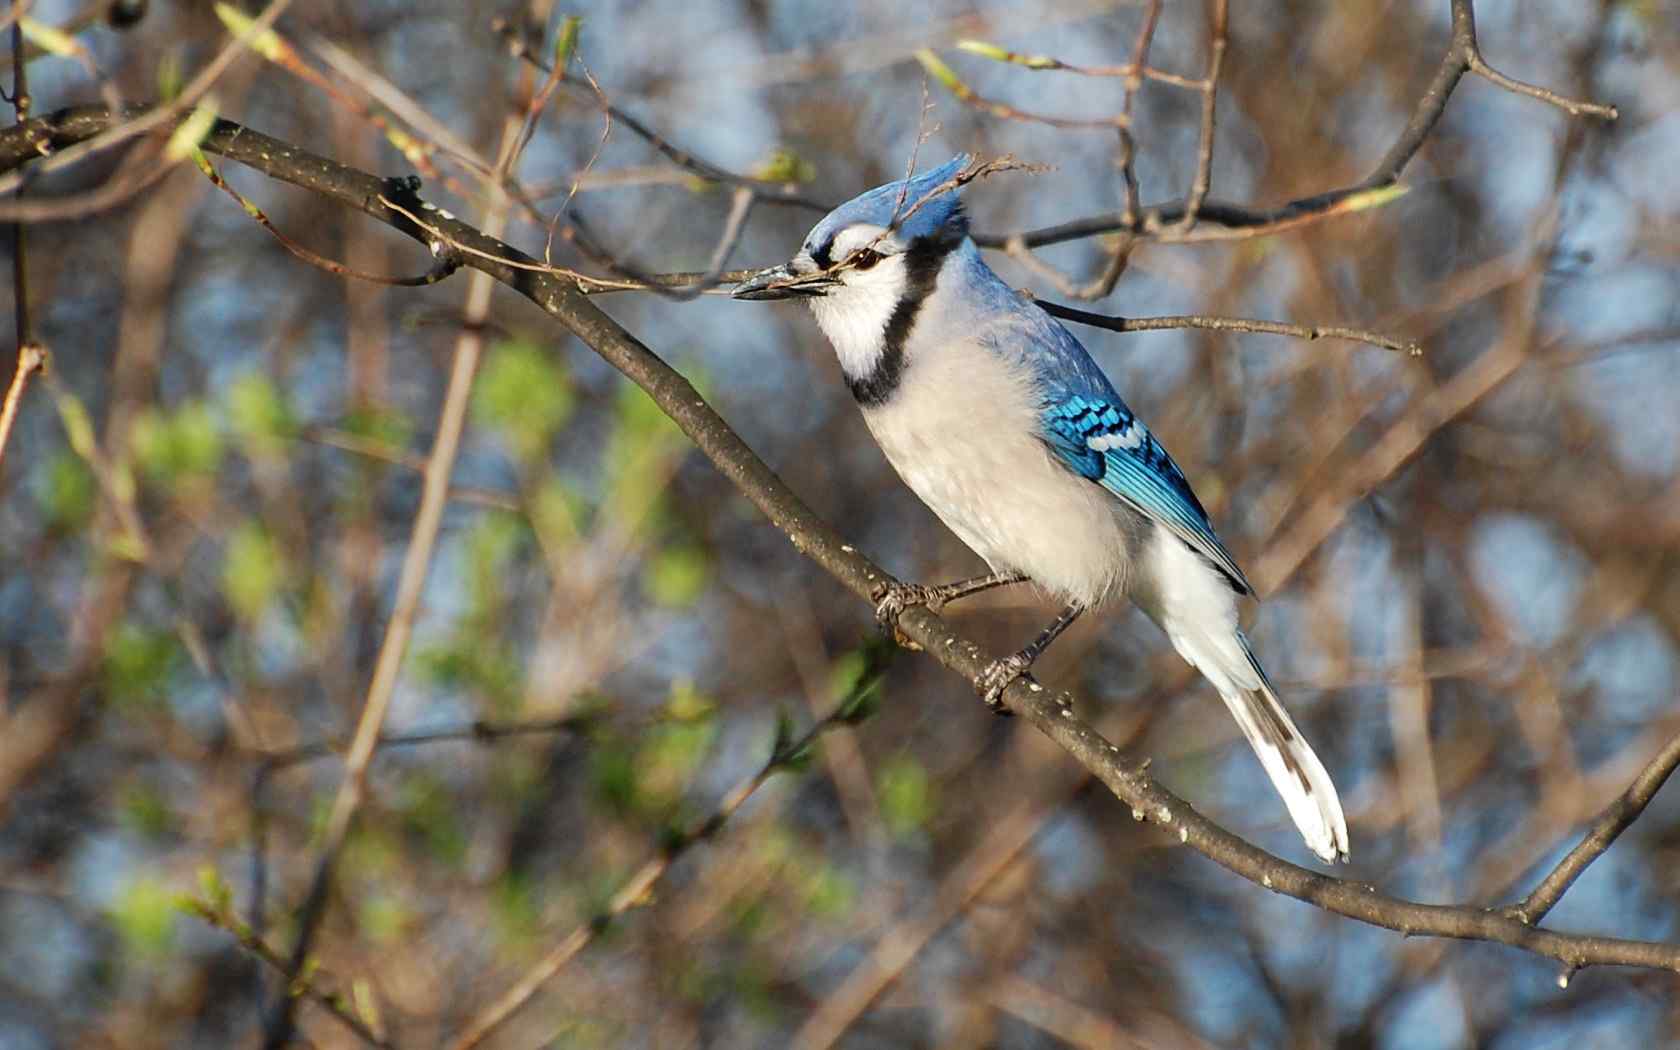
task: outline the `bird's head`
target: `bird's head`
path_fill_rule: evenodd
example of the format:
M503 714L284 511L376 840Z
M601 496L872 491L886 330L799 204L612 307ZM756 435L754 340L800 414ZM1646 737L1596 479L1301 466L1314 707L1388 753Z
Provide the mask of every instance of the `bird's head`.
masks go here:
M744 300L806 299L839 355L842 367L855 388L896 346L899 354L918 305L932 292L945 259L967 236L967 220L952 181L971 162L968 155L958 155L939 167L912 178L878 186L831 211L810 232L791 262L755 273L736 287L732 296Z

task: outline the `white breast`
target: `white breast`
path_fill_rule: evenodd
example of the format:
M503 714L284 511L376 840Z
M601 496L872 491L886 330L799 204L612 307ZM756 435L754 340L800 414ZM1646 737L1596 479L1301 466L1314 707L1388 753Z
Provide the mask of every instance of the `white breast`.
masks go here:
M918 347L894 396L885 404L863 410L866 423L899 475L942 521L995 570L1020 570L1061 600L1093 605L1126 588L1133 538L1128 536L1128 517L1111 494L1063 467L1038 437L1039 400L1028 377L986 348L958 343L942 347Z

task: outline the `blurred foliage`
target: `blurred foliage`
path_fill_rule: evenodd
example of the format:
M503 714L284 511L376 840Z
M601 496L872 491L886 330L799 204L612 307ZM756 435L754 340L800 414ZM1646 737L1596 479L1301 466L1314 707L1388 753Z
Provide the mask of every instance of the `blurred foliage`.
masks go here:
M110 909L109 917L131 959L144 963L160 962L173 950L177 930L178 908L176 895L149 876L141 875L128 883Z
M84 525L92 512L97 494L95 479L83 460L68 451L54 454L40 475L36 488L38 504L45 522L56 531L72 531Z
M531 343L505 342L494 345L474 385L473 404L474 418L499 433L522 463L535 464L545 459L552 440L573 413L573 398L566 378L553 351Z
M149 407L136 417L131 437L136 462L144 475L167 486L183 480L194 479L202 480L216 472L223 453L223 440L211 407L203 401L188 401L169 411Z
M925 767L912 756L900 755L885 763L877 774L877 788L883 817L891 831L901 838L913 835L923 830L935 811L934 789Z
M185 657L179 642L173 632L150 629L132 620L121 625L107 641L104 666L106 688L113 701L129 706L155 703Z
M128 786L119 797L120 810L124 825L138 834L148 838L161 838L176 831L178 821L167 796L149 784L137 782Z
M254 457L273 457L279 455L296 436L298 424L280 391L268 377L259 373L250 373L235 381L228 391L227 411L234 432L239 435Z
M284 555L276 541L261 524L248 520L235 527L227 542L222 579L224 593L233 610L248 622L260 619L280 591L288 575Z

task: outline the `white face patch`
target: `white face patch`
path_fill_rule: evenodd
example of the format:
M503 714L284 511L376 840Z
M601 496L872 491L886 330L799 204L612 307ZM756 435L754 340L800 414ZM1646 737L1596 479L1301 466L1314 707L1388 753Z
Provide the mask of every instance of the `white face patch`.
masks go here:
M1132 450L1141 446L1147 436L1147 429L1140 423L1135 421L1122 432L1091 436L1086 443L1088 448L1094 451L1103 452L1115 449Z
M847 227L839 232L832 241L829 254L832 261L838 263L860 248L870 247L884 255L895 254L903 251L905 247L894 234L883 235L885 228L874 224L860 223Z

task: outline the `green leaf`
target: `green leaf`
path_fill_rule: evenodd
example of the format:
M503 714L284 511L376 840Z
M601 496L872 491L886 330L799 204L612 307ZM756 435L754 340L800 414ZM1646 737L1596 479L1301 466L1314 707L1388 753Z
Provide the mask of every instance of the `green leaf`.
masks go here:
M499 511L488 511L481 516L465 539L469 574L470 617L474 623L485 624L498 619L497 611L503 607L509 580L514 576L509 567L528 535L525 521L516 514Z
M546 457L551 440L572 413L574 403L570 387L554 353L529 342L505 342L494 347L474 385L474 413L481 422L499 431L522 461L535 462Z
M178 51L171 51L160 58L156 74L157 88L157 96L160 102L171 102L179 95L184 83L181 57Z
M883 635L836 659L830 675L832 693L839 698L834 717L837 721L850 725L858 725L874 715L880 705L880 685L887 666L898 648Z
M165 797L151 786L137 782L121 792L118 802L123 824L142 836L153 839L162 838L174 830L176 823L175 815Z
M493 919L497 930L504 942L517 946L529 945L542 932L541 911L535 887L529 877L515 870L509 869L494 883L490 896Z
M446 688L476 691L486 697L499 715L510 716L519 711L523 687L518 662L507 643L499 639L485 638L474 632L462 632L447 641L418 651L415 658L418 670L429 681Z
M414 913L395 895L375 892L362 901L358 916L359 927L374 945L390 947L400 945L406 938L407 932L414 919Z
M198 869L199 884L202 901L212 914L219 916L230 914L232 909L232 890L216 866L205 864Z
M716 713L716 705L713 700L697 690L689 679L680 679L672 685L671 692L667 702L667 713L674 722L693 722L713 718Z
M1335 211L1357 212L1381 207L1406 195L1411 187L1397 183L1350 195L1337 203Z
M530 501L529 512L532 526L549 556L562 553L576 541L583 526L586 510L582 502L559 476L551 473L539 485Z
M770 158L753 171L754 177L767 182L782 183L810 183L816 178L816 166L790 149L778 148L771 154Z
M212 475L219 465L222 453L222 440L213 415L204 402L193 401L182 404L172 414L151 408L136 417L131 435L135 457L143 472L154 479L168 483L189 477Z
M913 758L902 756L891 761L881 768L877 776L877 791L883 817L890 831L900 837L907 837L921 830L932 815L934 808L932 785L924 767Z
M43 519L55 530L75 531L85 524L93 511L97 490L94 477L82 459L67 451L61 451L50 459L45 469L36 475L36 495Z
M142 876L128 884L111 907L109 917L128 953L147 961L155 960L167 955L173 945L178 915L177 896L149 876Z
M294 436L297 430L296 422L279 390L269 377L259 372L251 372L235 381L228 394L228 416L233 431L240 436L255 455L276 455Z
M683 608L694 604L705 590L709 575L709 560L705 551L697 546L679 545L662 549L655 554L643 580L645 593L655 602L668 608Z
M807 768L815 753L815 738L800 740L796 738L793 720L785 709L779 709L769 764L775 769L792 772L799 772Z
M637 751L634 764L639 778L637 789L641 809L649 815L667 810L678 802L715 739L716 727L710 720L663 724L650 731Z
M342 429L349 434L398 448L405 448L413 436L413 424L401 410L391 406L369 403L357 406L349 411L341 423Z
M581 16L569 15L563 19L553 52L553 68L558 72L564 73L576 49L582 21Z
M996 61L1019 65L1032 70L1051 70L1063 68L1063 63L1053 58L1020 54L987 42L970 39L959 40L955 45L958 49Z
M849 914L855 906L858 893L856 883L833 865L817 862L804 878L802 887L807 910L812 914L821 917L837 918Z
M928 75L944 86L959 98L964 99L971 97L972 91L949 66L940 59L933 50L924 48L917 50L912 54Z
M217 120L217 103L214 95L207 95L175 129L166 142L163 154L163 163L170 165L192 157L212 130Z
M179 643L173 634L148 630L130 620L117 629L107 641L105 656L105 675L107 687L113 698L120 702L149 701L162 691L180 663L182 655Z
M82 459L91 462L97 457L97 442L91 417L82 401L74 395L65 390L54 399L71 448Z
M240 43L271 62L278 62L289 51L276 31L271 28L258 29L255 20L231 4L217 1L213 10L229 31Z
M433 858L451 866L456 865L465 855L468 843L467 834L460 824L452 793L438 778L422 773L416 773L408 779L403 788L401 810L406 830L424 840Z
M640 800L639 781L633 752L621 742L602 738L591 752L590 765L591 778L597 797L613 811L626 815L634 813Z
M63 58L78 59L87 53L74 37L55 26L50 25L28 16L21 15L16 17L16 22L26 40L46 52Z
M267 609L281 587L287 575L284 556L277 543L257 521L247 520L239 525L230 536L225 552L222 580L223 592L233 610L247 622L257 621Z

